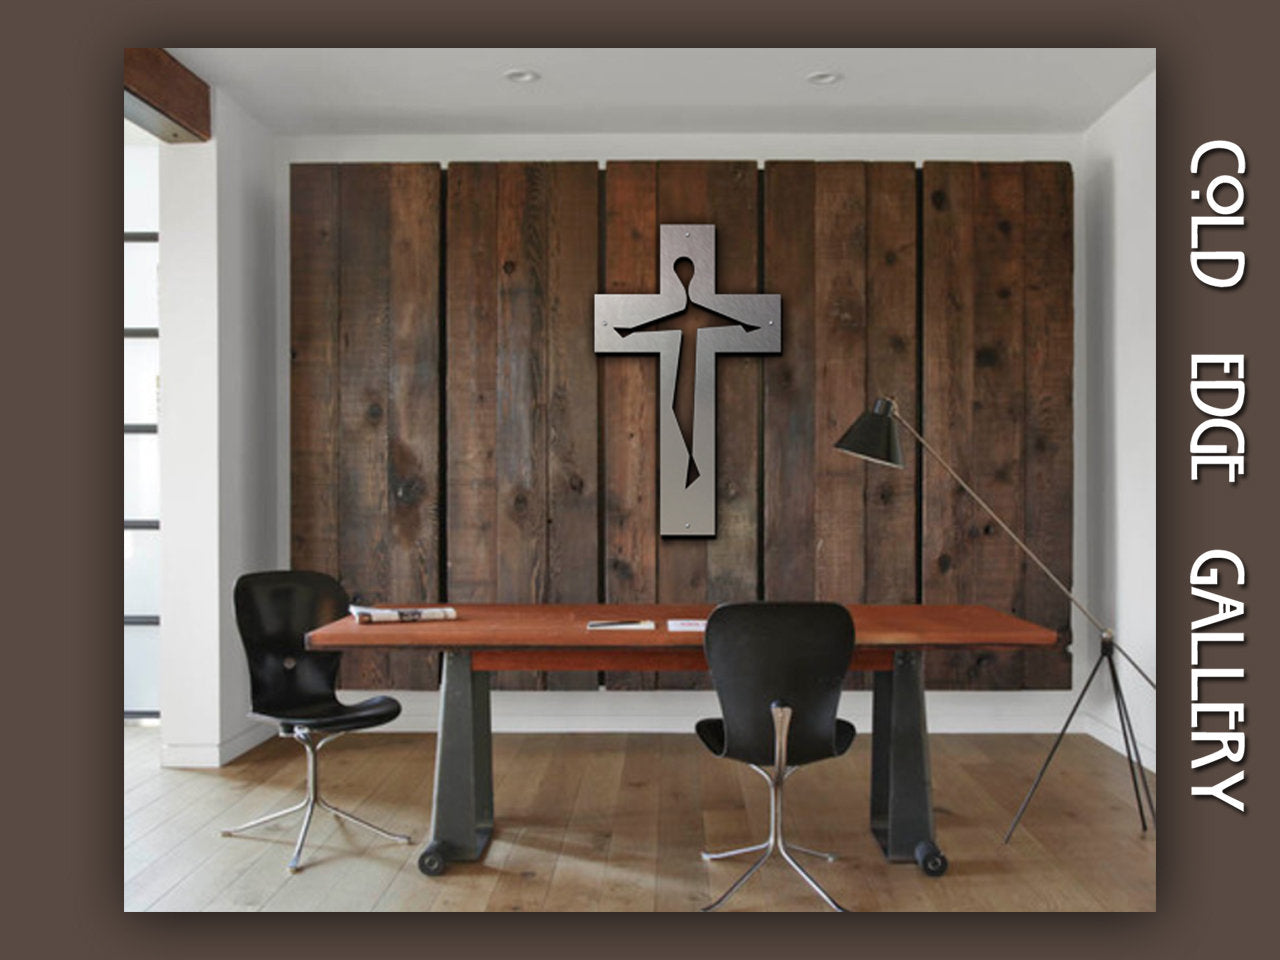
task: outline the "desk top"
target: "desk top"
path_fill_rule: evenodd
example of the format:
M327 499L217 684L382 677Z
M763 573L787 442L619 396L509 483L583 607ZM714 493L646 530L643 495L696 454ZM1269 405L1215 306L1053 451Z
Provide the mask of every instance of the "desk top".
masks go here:
M703 636L701 632L671 632L666 629L668 619L706 619L714 608L712 604L450 604L457 612L457 620L360 625L350 615L308 633L308 645L314 649L370 647L413 647L495 649L568 648L701 649ZM855 624L857 646L881 648L966 647L1052 645L1057 639L1056 632L989 607L972 605L848 605ZM588 620L655 620L654 630L587 630Z

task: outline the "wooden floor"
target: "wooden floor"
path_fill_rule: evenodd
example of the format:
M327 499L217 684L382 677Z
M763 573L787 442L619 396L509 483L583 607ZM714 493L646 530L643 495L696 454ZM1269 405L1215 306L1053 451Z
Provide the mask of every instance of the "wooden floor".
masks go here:
M496 832L483 862L453 865L440 879L420 875L416 858L428 825L434 736L362 733L334 741L321 756L322 793L332 802L415 840L410 847L391 843L318 811L312 824L302 872L291 876L285 870L299 824L296 816L262 827L250 836L224 839L219 831L293 802L301 796L303 753L292 741L271 740L221 770L161 769L158 727L124 726L124 905L126 910L557 911L693 911L721 892L747 867L749 859L703 863L700 849L736 847L765 838L768 814L767 785L742 764L714 759L692 735L588 734L499 735L495 739ZM1142 837L1124 759L1084 734L1068 737L1010 846L1000 840L1052 738L1028 735L933 735L931 744L938 842L951 862L944 878L926 878L914 864L886 864L867 827L870 740L860 738L847 756L800 770L787 784L788 837L795 843L839 852L841 860L806 865L843 905L859 911L1147 911L1155 909L1155 834ZM728 904L725 910L825 910L818 898L775 856Z

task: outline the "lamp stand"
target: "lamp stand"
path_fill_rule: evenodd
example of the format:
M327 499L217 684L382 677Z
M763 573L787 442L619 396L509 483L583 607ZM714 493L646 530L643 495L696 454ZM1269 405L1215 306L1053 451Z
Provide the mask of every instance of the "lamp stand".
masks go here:
M1016 814L1003 840L1007 844L1031 801L1068 729L1070 724L1104 661L1106 662L1111 680L1124 746L1142 830L1145 834L1148 826L1142 799L1144 794L1154 824L1156 811L1141 759L1137 741L1114 661L1114 654L1119 651L1154 689L1155 684L1116 642L1109 631L1103 630L1099 654L1086 680L1034 781ZM1143 793L1139 794L1139 778Z
M1114 661L1114 654L1119 652L1154 690L1157 685L1115 641L1113 632L1092 613L976 491L963 479L943 456L898 412L896 402L891 396L876 399L872 409L862 414L836 444L837 449L874 462L901 468L903 462L895 424L901 425L1001 528L1100 633L1101 643L1099 655L1062 728L1004 838L1007 844L1042 780L1069 726L1104 660L1107 664L1117 708L1122 736L1142 829L1147 831L1147 820L1143 805L1143 793L1154 824L1155 808L1142 764L1137 741Z
M863 413L837 441L835 448L870 461L898 468L904 466L896 425L901 425L947 472L960 486L999 526L1100 633L1101 643L1099 655L1061 730L1004 838L1007 844L1043 778L1069 726L1104 660L1108 666L1130 773L1143 832L1148 828L1142 798L1144 793L1154 824L1155 808L1142 764L1137 741L1114 661L1114 654L1119 652L1154 690L1157 685L1115 641L1114 635L1071 591L979 494L966 482L937 450L898 412L896 401L891 397L879 397L870 410Z

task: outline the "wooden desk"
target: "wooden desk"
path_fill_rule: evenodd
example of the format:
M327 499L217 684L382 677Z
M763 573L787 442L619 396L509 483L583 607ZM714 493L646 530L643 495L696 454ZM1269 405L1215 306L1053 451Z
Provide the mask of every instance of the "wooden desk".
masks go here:
M667 670L706 669L700 633L667 631L669 619L706 619L714 607L708 604L454 605L457 621L358 625L350 616L309 633L308 645L315 649L419 647L444 651L431 833L418 865L428 875L440 874L448 861L479 859L492 833L493 807L489 672L502 669ZM947 864L935 842L923 686L922 651L929 648L1052 645L1056 632L983 606L848 605L857 631L852 669L874 671L870 826L888 859L918 862L928 873L941 874ZM655 620L655 630L587 630L588 620Z

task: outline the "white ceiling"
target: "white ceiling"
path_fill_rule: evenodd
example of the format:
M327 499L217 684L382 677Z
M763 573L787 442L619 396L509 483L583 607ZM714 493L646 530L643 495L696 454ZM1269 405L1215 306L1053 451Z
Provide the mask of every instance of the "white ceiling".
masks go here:
M1155 49L531 49L299 49L169 48L179 60L279 133L298 135L468 133L1034 133L1083 131L1155 68ZM537 83L515 84L502 77L510 69L532 69L542 76ZM840 72L842 82L816 87L804 78L816 71Z

